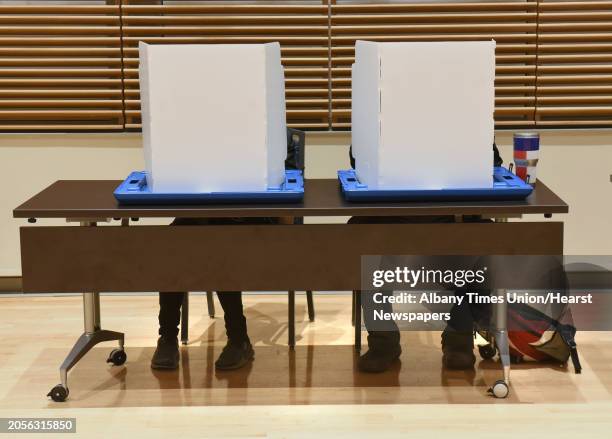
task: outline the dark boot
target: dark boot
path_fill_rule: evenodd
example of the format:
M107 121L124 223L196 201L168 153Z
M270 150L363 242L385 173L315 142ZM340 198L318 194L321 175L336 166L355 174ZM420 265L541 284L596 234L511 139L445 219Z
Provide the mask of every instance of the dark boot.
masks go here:
M397 360L401 354L400 337L399 331L369 331L368 336L368 342L369 350L359 358L358 365L360 372L377 373L383 372L389 369L395 360Z
M246 341L236 342L229 340L219 357L215 363L215 368L218 370L231 370L238 369L246 365L250 361L254 359L254 351L248 338Z
M444 368L460 370L473 369L475 362L473 332L446 330L442 334L442 348L443 354L442 361Z
M156 369L169 370L176 369L178 366L180 357L177 338L167 337L162 336L158 340L157 347L151 361L151 368Z
M398 345L393 348L387 349L370 348L366 353L359 358L358 365L360 371L371 373L380 373L388 370L392 365L400 356L402 352L400 345Z

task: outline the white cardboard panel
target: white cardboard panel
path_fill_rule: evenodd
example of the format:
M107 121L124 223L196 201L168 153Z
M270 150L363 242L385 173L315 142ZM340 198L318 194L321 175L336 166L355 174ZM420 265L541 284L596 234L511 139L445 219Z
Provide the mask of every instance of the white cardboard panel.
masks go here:
M371 145L359 149L356 156L358 170L360 161L368 162L368 166L377 166L379 172L358 173L359 179L373 188L386 189L435 189L492 187L492 146L494 131L494 107L495 41L473 42L357 43L356 66L360 69L370 69L378 63L379 77L353 83L353 96L361 96L368 92L356 88L365 87L375 89L379 93L380 105L378 110L369 102L359 100L353 104L353 111L360 117L376 118L375 112L379 111L380 127L377 141L364 138L365 134L353 127L353 143ZM376 46L376 58L359 48ZM367 109L355 108L361 105L369 105ZM354 119L353 125L364 121ZM378 157L372 159L372 149Z
M380 146L380 94L379 85L380 67L377 43L365 42L359 42L356 47L356 62L352 68L352 139L353 157L360 158L356 162L356 172L360 181L369 183L378 182L379 176L379 158L378 153Z
M277 186L282 179L283 162L286 155L285 138L283 75L280 63L280 46L276 43L265 45L148 45L140 42L140 65L144 148L149 182L155 192L197 192L266 190L270 183Z
M147 174L147 184L154 188L153 164L152 155L151 136L150 97L151 93L149 85L150 81L149 74L149 52L146 45L142 41L139 45L139 77L141 104L142 133L145 167Z
M266 54L266 100L267 146L268 160L267 164L268 174L268 178L267 183L268 187L276 187L281 185L284 180L285 168L284 162L286 158L287 154L286 114L285 99L285 90L284 69L281 63L280 45L277 43L265 44Z

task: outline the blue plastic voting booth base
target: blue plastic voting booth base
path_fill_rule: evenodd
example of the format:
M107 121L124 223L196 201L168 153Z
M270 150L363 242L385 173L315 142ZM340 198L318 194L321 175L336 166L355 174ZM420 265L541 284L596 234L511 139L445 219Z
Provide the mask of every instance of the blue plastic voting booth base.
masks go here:
M471 200L475 201L508 200L520 200L526 198L534 188L503 167L494 167L493 182L493 188L458 189L422 190L369 190L367 185L359 183L355 170L338 170L338 176L344 196L347 201L456 201Z
M280 187L269 188L265 191L243 192L220 192L198 193L160 193L152 192L147 184L145 172L139 171L132 172L117 188L114 192L115 198L122 204L195 204L218 203L285 203L302 201L304 193L303 175L301 170L285 170L285 180Z

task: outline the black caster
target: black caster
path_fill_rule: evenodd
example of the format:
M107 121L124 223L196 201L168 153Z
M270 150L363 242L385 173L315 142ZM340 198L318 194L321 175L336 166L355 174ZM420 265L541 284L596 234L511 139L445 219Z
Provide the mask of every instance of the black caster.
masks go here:
M488 344L484 345L479 345L478 348L479 353L482 359L488 360L493 358L496 354L496 348L491 344Z
M502 399L507 397L509 393L509 388L505 381L501 380L497 380L494 384L488 391L488 393L492 394L495 398Z
M47 395L47 396L52 398L53 401L58 402L64 402L67 398L69 394L69 389L63 385L59 384L54 387L51 390Z
M107 360L107 363L111 363L116 366L118 366L122 365L126 362L127 358L127 356L124 350L120 349L115 349L113 350L112 350Z

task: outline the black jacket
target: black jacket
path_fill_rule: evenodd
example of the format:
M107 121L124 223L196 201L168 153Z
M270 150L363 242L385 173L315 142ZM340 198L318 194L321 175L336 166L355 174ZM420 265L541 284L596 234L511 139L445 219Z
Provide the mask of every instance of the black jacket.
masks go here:
M305 132L287 127L287 157L285 161L285 169L290 170L300 170L304 171L304 160L305 138Z
M493 165L496 167L500 166L503 164L503 160L496 145L495 140L493 143L494 158ZM355 159L352 153L352 144L349 149L350 163L352 168L354 169L355 167Z

